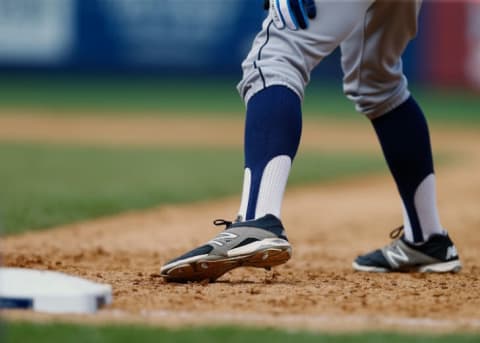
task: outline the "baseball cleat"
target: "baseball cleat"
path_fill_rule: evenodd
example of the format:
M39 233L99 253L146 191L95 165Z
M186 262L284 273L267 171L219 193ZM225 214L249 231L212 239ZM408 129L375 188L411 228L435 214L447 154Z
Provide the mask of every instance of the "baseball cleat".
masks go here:
M254 267L267 269L285 263L290 259L292 250L285 233L284 227L279 219L273 215L269 214L259 219L234 223L223 220L214 220L215 225L226 225L225 230L221 232L214 238L205 244L179 257L168 262L159 271L166 281L171 282L208 281L213 282L221 276L231 270L238 267Z
M393 240L390 244L381 249L357 257L352 265L355 270L366 272L389 272L400 271L428 273L426 272L443 273L448 272L457 273L463 268L455 247L448 235L437 234L433 235L425 242L418 244L411 243L406 241L402 233L403 226L391 232L390 236Z

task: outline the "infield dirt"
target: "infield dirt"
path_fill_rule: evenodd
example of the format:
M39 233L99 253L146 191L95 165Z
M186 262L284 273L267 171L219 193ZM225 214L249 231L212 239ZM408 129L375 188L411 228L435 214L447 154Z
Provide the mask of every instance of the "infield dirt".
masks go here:
M401 224L400 202L393 182L388 175L360 178L326 184L292 188L287 191L283 211L283 220L294 249L292 260L270 272L253 269L239 269L227 274L214 284L166 284L159 275L159 267L167 260L211 238L219 230L210 223L216 218L232 219L238 209L239 197L204 203L163 207L121 214L117 216L77 223L49 230L2 238L1 242L4 265L57 270L112 284L114 292L114 304L95 315L60 317L13 311L3 313L8 319L61 320L89 322L121 322L176 326L191 324L239 324L322 330L392 329L442 332L471 330L480 331L480 131L435 127L432 133L434 149L450 156L450 162L437 167L439 206L443 224L448 228L456 244L464 264L464 270L458 275L394 274L369 274L352 272L351 261L359 254L387 244L389 230ZM90 118L62 119L50 118L38 119L22 117L0 117L0 140L21 140L100 144L120 144L173 145L177 143L173 135L169 141L167 133L184 128L182 120L164 121L160 119L116 120L112 127L110 120ZM368 125L327 122L307 122L301 149L380 151ZM242 125L239 121L190 121L189 145L241 145ZM65 127L75 128L76 135L65 135ZM28 134L18 128L28 127Z

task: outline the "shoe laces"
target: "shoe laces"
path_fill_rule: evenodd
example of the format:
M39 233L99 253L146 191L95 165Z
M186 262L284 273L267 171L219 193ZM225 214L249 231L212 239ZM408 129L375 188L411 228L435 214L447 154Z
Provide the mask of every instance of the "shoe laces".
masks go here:
M398 227L391 231L389 235L391 239L396 240L394 239L398 239L402 235L404 230L404 226L403 225L399 227Z
M225 229L227 229L232 225L232 221L228 221L223 219L215 219L213 222L214 225L216 226L220 226L224 225L225 227Z

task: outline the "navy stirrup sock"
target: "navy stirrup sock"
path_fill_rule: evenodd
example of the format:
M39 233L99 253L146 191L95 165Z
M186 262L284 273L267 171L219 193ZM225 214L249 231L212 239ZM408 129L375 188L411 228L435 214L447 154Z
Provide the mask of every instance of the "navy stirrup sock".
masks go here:
M376 118L372 122L382 147L385 158L396 183L404 205L404 216L407 215L405 221L411 228L410 239L415 242L423 242L426 238L422 232L421 215L425 216L423 222L429 224L428 230L433 231L441 229L436 210L436 204L434 184L434 168L428 126L424 114L414 99L412 97L393 110L380 117ZM422 195L416 198L416 193L421 188ZM419 186L425 184L420 188Z
M302 121L301 114L301 100L297 94L285 86L271 86L259 92L250 99L247 106L244 149L245 149L245 176L241 207L239 215L244 220L254 219L269 213L279 216L281 204L291 164L298 148L301 134Z

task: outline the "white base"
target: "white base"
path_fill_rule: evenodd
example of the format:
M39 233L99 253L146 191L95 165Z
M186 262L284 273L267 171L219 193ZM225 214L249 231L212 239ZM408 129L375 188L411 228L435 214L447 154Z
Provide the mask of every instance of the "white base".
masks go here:
M112 303L112 289L110 285L96 283L88 280L58 272L16 268L0 268L0 308L4 308L31 309L38 312L59 313L95 313L101 306Z

